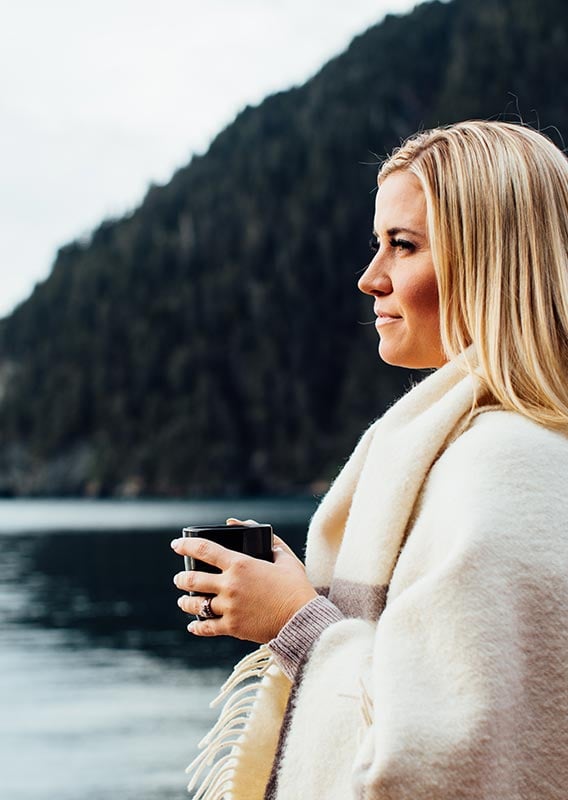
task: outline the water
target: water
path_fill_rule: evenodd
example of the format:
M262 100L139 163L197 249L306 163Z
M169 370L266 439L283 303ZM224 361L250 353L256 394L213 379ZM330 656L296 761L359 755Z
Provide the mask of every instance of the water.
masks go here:
M195 639L185 631L186 617L176 606L178 592L170 579L183 565L168 544L185 524L219 522L231 515L271 522L277 531L299 552L303 546L307 521L316 504L311 500L283 501L116 502L108 501L0 501L0 799L8 800L175 800L187 797L184 767L195 755L197 742L210 726L215 714L207 707L234 662L253 647L227 638Z

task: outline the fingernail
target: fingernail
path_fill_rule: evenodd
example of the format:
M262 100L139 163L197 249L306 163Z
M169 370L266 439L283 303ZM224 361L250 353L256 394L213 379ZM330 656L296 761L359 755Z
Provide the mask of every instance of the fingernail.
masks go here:
M181 608L183 605L183 597L179 597L177 601L177 605Z
M188 632L189 632L193 634L195 633L195 628L196 624L195 622L191 622L187 627Z
M176 586L177 586L180 579L180 577L182 573L178 573L173 577L173 581Z
M175 548L178 544L180 539L176 538L171 541L171 547L175 549Z

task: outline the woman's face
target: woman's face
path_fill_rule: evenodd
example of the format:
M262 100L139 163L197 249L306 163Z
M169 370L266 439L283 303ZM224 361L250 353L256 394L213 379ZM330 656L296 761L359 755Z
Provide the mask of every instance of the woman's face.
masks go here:
M395 171L383 180L377 192L374 222L374 234L378 249L358 283L359 290L374 297L374 312L377 317L375 325L380 338L379 353L382 359L389 364L411 368L424 368L439 367L446 361L441 340L437 282L428 239L426 216L426 200L419 181L411 172Z

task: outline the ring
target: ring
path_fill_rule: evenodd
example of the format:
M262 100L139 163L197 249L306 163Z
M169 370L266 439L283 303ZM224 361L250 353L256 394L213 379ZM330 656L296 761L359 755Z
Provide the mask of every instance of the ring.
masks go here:
M212 597L205 597L202 602L200 607L199 616L205 619L212 619L218 617L212 610L211 605Z

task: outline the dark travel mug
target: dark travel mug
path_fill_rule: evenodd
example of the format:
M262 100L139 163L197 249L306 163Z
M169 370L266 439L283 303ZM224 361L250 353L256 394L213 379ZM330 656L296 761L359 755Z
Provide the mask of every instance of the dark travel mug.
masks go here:
M182 531L183 537L204 538L217 543L227 548L250 556L268 561L273 561L273 531L271 525L267 524L253 525L230 525L221 524L217 525L194 525L185 527ZM184 562L186 571L195 570L211 573L221 573L220 569L192 557L184 556ZM189 596L195 596L199 593L189 592ZM203 619L199 615L197 619Z

